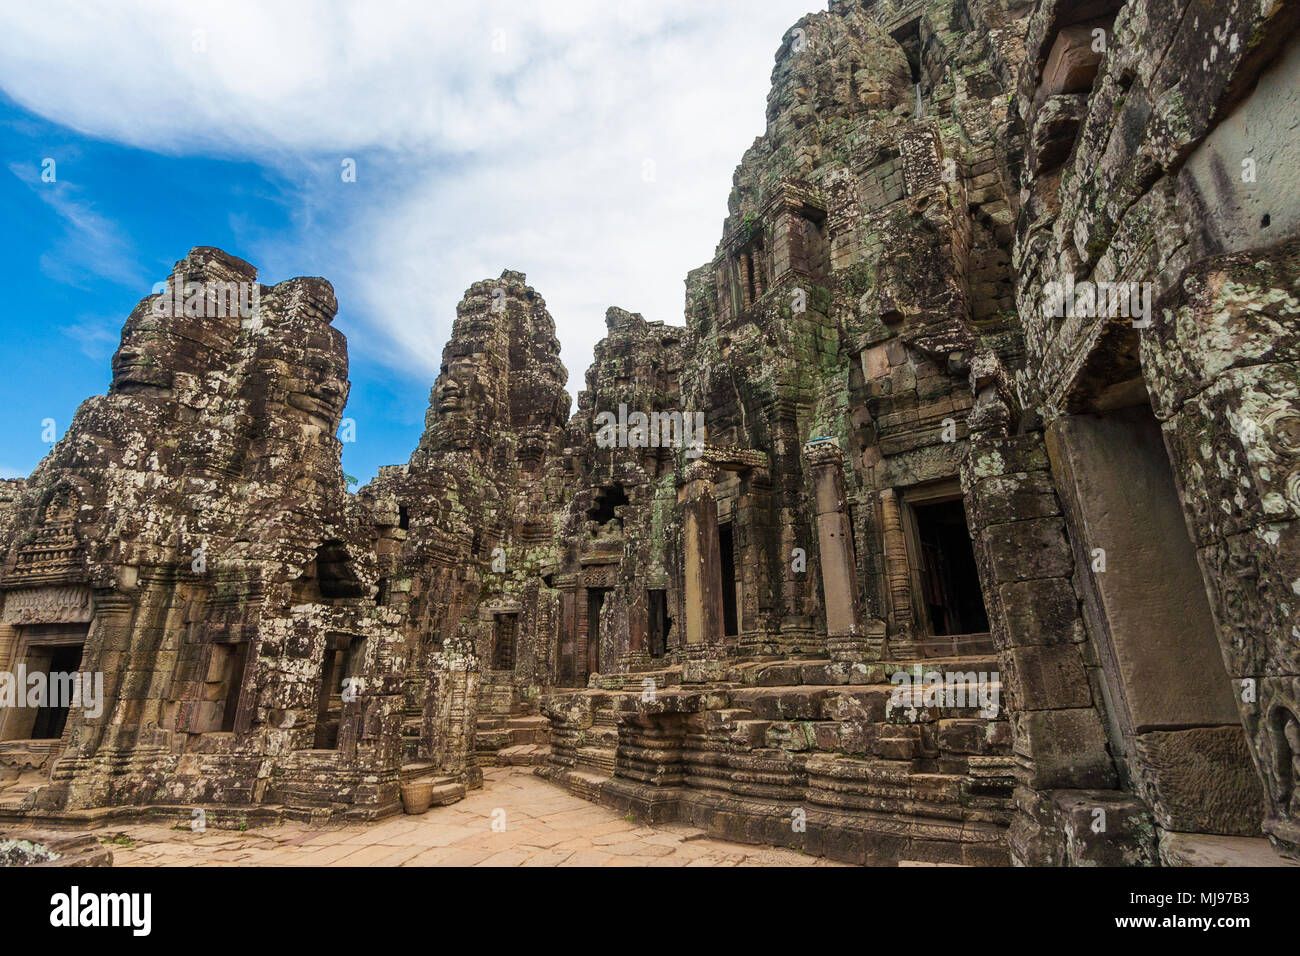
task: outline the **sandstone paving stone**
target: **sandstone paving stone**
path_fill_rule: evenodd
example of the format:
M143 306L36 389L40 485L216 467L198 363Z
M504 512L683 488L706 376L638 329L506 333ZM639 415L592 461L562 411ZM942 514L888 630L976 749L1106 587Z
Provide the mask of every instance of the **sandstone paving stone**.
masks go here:
M529 818L502 831L492 831L490 815L467 811L461 806L435 808L418 817L400 817L376 824L358 824L321 830L294 828L284 841L273 827L247 832L219 831L202 834L154 827L116 827L106 831L141 840L131 847L115 847L115 864L121 866L223 865L288 866L631 866L699 864L702 859L712 865L808 865L808 859L786 850L758 850L707 838L695 829L677 823L665 828L630 823L611 810L591 805L532 775L525 767L490 776L480 802L484 807L505 809L507 820Z

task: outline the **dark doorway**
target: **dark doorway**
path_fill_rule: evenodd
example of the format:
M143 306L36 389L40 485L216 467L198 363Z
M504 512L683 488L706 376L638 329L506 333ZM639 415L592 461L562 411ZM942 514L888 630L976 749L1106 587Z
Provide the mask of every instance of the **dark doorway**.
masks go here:
M929 618L932 634L937 636L982 633L988 632L989 625L962 500L958 498L936 503L912 504L921 551L921 579L923 599Z
M225 697L220 728L222 732L234 732L236 728L236 721L247 659L248 643L242 642L214 646L214 653L219 647L227 654L225 665Z
M667 653L667 635L671 625L671 620L667 614L666 592L661 589L649 589L647 593L648 626L647 631L647 647L650 658L661 658Z
M338 749L340 728L343 711L344 681L359 674L363 660L365 639L361 637L352 638L346 635L335 635L328 638L323 664L318 706L318 713L314 749Z
M321 595L326 599L358 598L368 596L366 587L353 570L350 557L342 541L327 541L317 549L316 567Z
M600 627L600 614L607 594L611 588L587 588L588 599L587 616L587 654L588 674L600 672L600 640L601 636Z
M517 614L496 614L494 623L493 670L513 670L515 663L516 652Z
M733 525L729 523L719 525L720 553L724 636L736 636L738 631L736 571L735 567Z
M82 656L82 645L64 645L45 648L48 655L48 663L38 668L46 672L50 697L47 701L47 705L37 708L30 739L57 739L61 737L66 724L70 701L53 699L54 688L60 684L70 688L71 683L56 681L53 675L72 674L79 668ZM29 662L28 669L33 670Z
M1219 799L1213 815L1207 813L1203 780L1177 762L1148 757L1142 741L1152 741L1150 755L1162 754L1150 735L1205 728L1219 739L1239 740L1240 714L1227 675L1211 608L1161 426L1148 403L1058 418L1049 428L1048 441L1075 552L1076 572L1090 639L1098 655L1111 747L1122 781L1147 778L1152 792L1182 832L1259 833L1258 797L1236 790L1231 800ZM1255 774L1243 742L1198 755L1217 780L1253 778Z

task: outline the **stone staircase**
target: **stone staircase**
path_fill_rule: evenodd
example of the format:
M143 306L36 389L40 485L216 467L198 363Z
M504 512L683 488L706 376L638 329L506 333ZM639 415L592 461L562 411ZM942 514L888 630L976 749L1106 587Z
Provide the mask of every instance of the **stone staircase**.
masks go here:
M433 762L418 761L404 764L400 771L400 781L404 807L408 813L412 812L419 813L431 806L445 806L463 799L467 791L466 784L460 775L439 774ZM416 806L411 805L413 791L415 795Z
M539 713L536 702L520 700L517 687L507 674L492 681L490 671L482 685L476 729L475 752L480 766L536 766L545 763L549 750L549 721Z

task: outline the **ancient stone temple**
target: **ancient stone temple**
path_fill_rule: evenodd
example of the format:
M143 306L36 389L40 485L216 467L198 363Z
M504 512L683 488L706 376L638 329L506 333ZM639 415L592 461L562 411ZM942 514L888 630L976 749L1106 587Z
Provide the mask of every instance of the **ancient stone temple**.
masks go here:
M518 271L474 283L459 306L417 449L349 495L337 437L349 386L331 286L305 277L262 287L252 266L212 248L195 248L127 320L108 395L87 400L63 439L27 480L0 483L0 671L82 675L73 707L15 699L0 710L0 821L79 821L122 812L232 819L371 819L458 800L491 763L527 763L557 785L646 821L686 821L720 837L868 864L1181 865L1225 839L1300 858L1300 133L1300 3L963 0L833 0L780 38L763 132L740 160L715 255L685 278L684 326L612 307L572 415L553 317Z

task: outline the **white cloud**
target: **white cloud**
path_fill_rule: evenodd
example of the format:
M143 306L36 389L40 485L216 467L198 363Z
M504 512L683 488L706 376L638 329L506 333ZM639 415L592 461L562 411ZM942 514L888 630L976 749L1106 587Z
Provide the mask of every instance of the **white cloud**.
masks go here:
M734 164L762 127L771 60L784 31L806 12L812 0L731 1L703 6L691 0L542 3L382 3L233 2L177 4L146 0L93 8L68 0L0 8L0 87L26 108L85 133L168 154L245 157L273 167L298 185L295 235L252 244L265 279L321 273L335 282L352 347L426 377L435 372L456 304L467 285L511 267L525 271L554 314L573 391L579 388L608 305L616 304L673 323L681 323L684 273L710 258L719 235ZM358 159L358 183L340 182L339 159ZM653 161L654 182L643 181L646 160Z
M94 316L81 316L73 323L60 328L61 332L76 342L83 355L98 362L106 362L116 350L120 342L120 329L123 322L121 318L108 319Z

